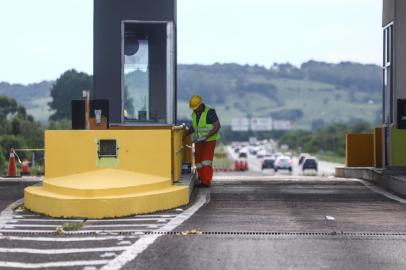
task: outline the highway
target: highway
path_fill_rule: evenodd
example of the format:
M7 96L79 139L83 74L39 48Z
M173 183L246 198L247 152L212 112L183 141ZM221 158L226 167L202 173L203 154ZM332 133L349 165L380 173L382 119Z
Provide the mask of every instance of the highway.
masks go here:
M273 169L269 169L263 170L261 169L263 158L259 159L256 155L248 154L248 159L249 171L258 173L266 175L287 176L291 175L292 176L298 176L309 175L313 176L316 175L316 171L308 171L304 173L303 172L299 164L298 157L293 157L293 170L291 173L288 171L278 171L276 174ZM343 166L343 164L341 164L318 160L318 164L319 168L316 176L333 176L335 173L335 168ZM233 150L231 146L229 146L226 148L232 160L238 160L238 155Z
M249 269L273 269L277 270L292 269L308 270L319 269L346 269L355 270L406 269L406 225L406 201L370 183L361 180L319 176L302 176L296 166L292 176L285 173L260 172L259 167L260 161L250 155L251 172L216 173L211 188L200 187L195 189L190 204L181 208L150 214L117 219L95 220L81 220L83 227L78 230L61 235L55 234L55 228L69 220L55 219L39 215L20 208L5 207L23 196L24 185L0 182L0 269L145 269L152 270L171 269L175 270L226 269L244 270ZM333 165L328 163L326 170Z

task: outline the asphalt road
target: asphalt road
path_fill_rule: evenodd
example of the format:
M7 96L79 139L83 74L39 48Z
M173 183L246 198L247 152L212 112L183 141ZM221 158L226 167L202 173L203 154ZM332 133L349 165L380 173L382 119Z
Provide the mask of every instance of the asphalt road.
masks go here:
M195 229L204 232L200 235L164 235L134 260L126 265L123 269L295 269L406 269L406 260L404 256L406 249L406 205L377 194L358 182L338 181L327 181L286 182L282 181L242 182L218 182L211 188L211 201L177 229L181 231Z
M251 173L216 177L210 189L198 188L196 198L188 207L152 214L112 220L78 220L84 224L81 229L70 234L56 235L55 228L68 221L44 217L20 209L13 212L0 229L0 269L125 269L314 269L406 269L406 206L405 201L359 181L322 177L304 177L270 176ZM210 194L210 199L200 207L202 194ZM23 190L15 187L11 199L16 198ZM0 198L8 192L4 187L0 192ZM173 223L170 231L164 228Z

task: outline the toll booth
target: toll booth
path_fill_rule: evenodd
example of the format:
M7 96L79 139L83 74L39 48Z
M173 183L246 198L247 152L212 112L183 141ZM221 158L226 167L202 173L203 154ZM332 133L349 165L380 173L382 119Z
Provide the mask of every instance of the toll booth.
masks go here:
M181 182L182 166L186 159L190 160L191 153L187 151L182 141L184 127L174 125L176 121L176 0L94 0L94 89L90 100L86 93L83 104L72 102L74 129L66 131L45 131L45 177L43 185L25 188L25 207L35 212L57 217L106 218L154 212L177 207L188 203L193 181Z
M406 43L406 2L402 0L383 0L383 19L382 23L383 31L384 50L383 55L383 79L384 83L383 88L383 158L385 168L406 168L406 76L403 75L406 73L406 55L405 51Z
M113 0L95 0L94 5L94 91L93 95L94 99L109 99L109 121L112 126L128 126L173 125L176 120L176 0L120 0L119 4Z

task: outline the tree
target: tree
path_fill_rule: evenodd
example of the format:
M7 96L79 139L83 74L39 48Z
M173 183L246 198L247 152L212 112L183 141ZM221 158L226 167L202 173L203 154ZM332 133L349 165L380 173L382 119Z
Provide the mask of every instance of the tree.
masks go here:
M0 115L6 117L10 114L12 114L16 112L17 110L17 103L15 99L4 96L0 96Z
M48 103L49 107L55 112L50 116L50 120L71 119L71 100L77 99L81 99L83 90L92 90L92 76L82 72L78 72L73 69L65 72L58 78L54 84L51 89L51 93L52 101Z

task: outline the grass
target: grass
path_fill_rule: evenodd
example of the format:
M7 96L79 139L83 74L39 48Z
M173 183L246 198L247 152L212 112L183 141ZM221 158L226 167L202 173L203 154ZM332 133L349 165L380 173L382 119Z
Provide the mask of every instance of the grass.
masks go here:
M67 222L65 223L64 223L62 227L64 231L76 231L81 229L83 225L83 223L81 222Z
M381 105L378 101L371 105L367 101L370 99L376 100L380 97L374 96L369 96L369 93L359 92L353 93L354 98L359 102L351 101L350 90L338 89L333 85L306 80L280 79L269 79L267 82L274 84L277 88L277 95L283 103L280 107L272 99L257 93L248 93L242 98L229 93L224 104L207 104L215 108L223 125L231 125L231 118L240 117L246 117L248 114L257 117L268 117L274 112L286 109L299 109L303 111L303 117L294 121L294 128L298 129L310 129L313 121L319 119L323 119L327 124L337 122L347 122L355 118L360 118L373 123L376 119L377 113L381 111ZM185 118L190 119L190 111L185 101L178 101L178 114L180 119Z
M315 155L319 160L336 163L343 164L345 163L345 158L336 154L332 152L325 152L325 154L323 155L317 154Z

